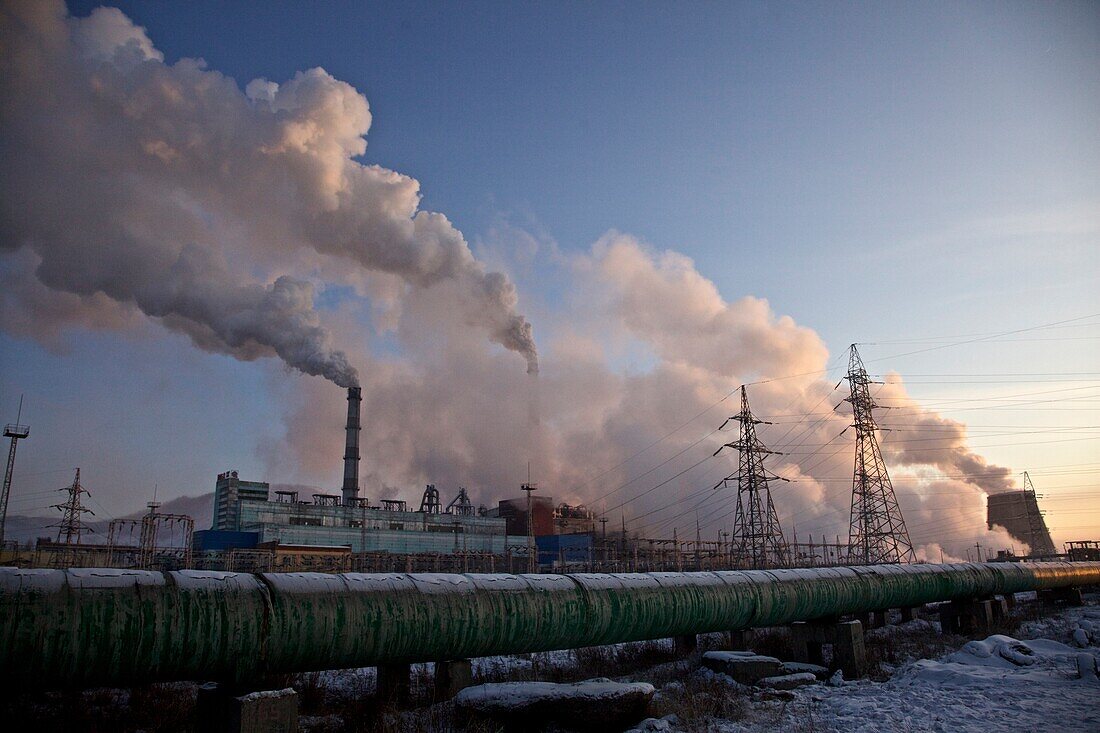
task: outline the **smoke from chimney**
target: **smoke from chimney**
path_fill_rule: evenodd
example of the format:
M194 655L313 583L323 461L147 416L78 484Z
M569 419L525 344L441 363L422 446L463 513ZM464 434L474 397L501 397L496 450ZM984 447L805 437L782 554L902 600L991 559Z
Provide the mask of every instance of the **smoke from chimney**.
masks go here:
M244 87L193 58L167 63L144 31L116 8L96 8L85 18L71 17L62 1L0 3L1 75L0 155L6 170L0 181L0 262L21 249L35 285L6 290L0 308L60 319L107 322L106 315L135 309L204 349L246 360L275 356L302 373L322 376L345 388L358 385L358 376L330 334L331 319L315 308L315 292L329 285L361 285L364 273L385 273L420 291L449 288L462 321L525 359L530 372L538 369L530 322L517 312L518 297L512 280L478 262L460 231L442 214L420 210L419 182L400 173L360 162L372 118L364 95L318 68L300 72L282 84L257 78ZM68 310L43 308L42 290L70 296ZM3 311L0 322L12 323L12 314Z
M355 504L359 494L359 463L360 459L359 442L359 434L361 429L360 412L362 398L360 387L348 387L347 392L348 408L346 426L346 438L344 460L344 476L342 488L343 503L346 507Z

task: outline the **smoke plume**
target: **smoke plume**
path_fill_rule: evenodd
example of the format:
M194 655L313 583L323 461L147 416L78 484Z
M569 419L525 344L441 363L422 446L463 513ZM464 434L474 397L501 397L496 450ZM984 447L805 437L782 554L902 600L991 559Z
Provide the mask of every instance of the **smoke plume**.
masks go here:
M81 298L80 320L105 299L139 310L203 348L245 359L276 355L293 368L349 387L359 379L314 307L315 282L293 273L298 268L337 270L334 260L398 276L411 287L427 289L447 281L456 284L454 309L496 343L523 356L532 372L538 368L530 324L515 312L517 293L509 279L476 261L461 234L441 214L419 211L418 182L406 176L354 160L364 153L371 117L365 97L319 68L299 73L284 84L255 79L242 91L234 81L190 58L168 65L143 30L114 8L99 8L86 18L70 18L61 1L6 3L0 15L4 44L0 56L0 152L7 166L0 188L0 249L31 251L39 259L33 275L43 287ZM4 302L7 312L33 312L36 303Z

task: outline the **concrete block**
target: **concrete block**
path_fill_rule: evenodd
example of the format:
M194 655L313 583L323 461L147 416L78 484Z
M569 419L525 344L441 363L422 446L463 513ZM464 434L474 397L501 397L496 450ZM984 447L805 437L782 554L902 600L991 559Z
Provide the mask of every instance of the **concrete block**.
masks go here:
M434 680L435 696L437 700L447 700L452 698L462 690L473 685L472 663L467 659L436 662Z
M711 651L703 655L702 664L711 670L726 674L742 684L754 684L763 678L777 676L782 673L782 664L779 659L767 656Z
M283 690L254 692L234 699L233 712L231 723L233 733L298 733L298 704L297 693L292 689L288 688Z
M939 611L942 633L948 633L967 634L988 629L994 622L994 605L992 600L956 600L939 606Z
M823 664L823 644L832 640L831 628L833 624L817 622L795 622L790 625L790 629L794 661L819 665Z
M274 691L259 691L240 695L229 686L208 683L199 686L196 702L196 729L213 733L295 733L298 729L298 701L296 692L290 688Z
M855 679L861 676L866 666L866 659L863 630L862 624L858 621L836 623L835 629L834 654L834 660L843 672L846 679Z
M753 629L745 629L743 630L730 631L728 643L731 650L750 650L754 636Z

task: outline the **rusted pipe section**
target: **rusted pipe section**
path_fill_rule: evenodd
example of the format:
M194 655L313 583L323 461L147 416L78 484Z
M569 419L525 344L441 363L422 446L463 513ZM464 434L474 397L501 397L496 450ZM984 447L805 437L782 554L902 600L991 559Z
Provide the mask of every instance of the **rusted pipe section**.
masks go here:
M767 626L926 603L1047 589L1100 584L1100 562L1080 563L905 565L754 571L576 575L235 573L207 571L158 572L102 569L38 570L0 568L0 677L7 683L85 686L188 679L247 682L272 674L533 652Z

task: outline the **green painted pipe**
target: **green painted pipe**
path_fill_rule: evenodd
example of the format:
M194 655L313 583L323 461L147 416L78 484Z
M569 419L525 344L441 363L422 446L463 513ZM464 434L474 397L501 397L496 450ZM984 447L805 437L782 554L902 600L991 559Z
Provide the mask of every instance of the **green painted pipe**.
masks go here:
M1100 584L1100 562L1080 563L905 565L779 570L630 574L508 575L275 573L258 575L207 571L159 572L97 569L33 570L0 567L0 677L7 683L84 686L186 679L248 681L272 674L543 651L773 625L932 602L1063 587Z

